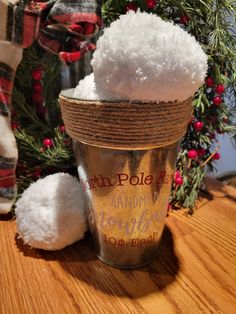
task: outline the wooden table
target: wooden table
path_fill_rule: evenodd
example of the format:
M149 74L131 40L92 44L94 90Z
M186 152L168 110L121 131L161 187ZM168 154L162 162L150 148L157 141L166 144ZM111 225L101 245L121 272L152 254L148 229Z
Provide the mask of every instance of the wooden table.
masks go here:
M0 230L0 314L43 313L41 314L106 313L149 313L153 314L176 313L236 313L236 258L235 254L236 240L236 190L208 179L207 185L209 193L202 197L199 203L199 207L193 217L186 217L183 210L173 212L167 219L167 225L164 235L161 253L158 259L147 267L131 271L120 270L107 266L97 259L92 250L89 237L77 243L58 252L45 252L40 250L30 249L15 238L15 223L1 216Z

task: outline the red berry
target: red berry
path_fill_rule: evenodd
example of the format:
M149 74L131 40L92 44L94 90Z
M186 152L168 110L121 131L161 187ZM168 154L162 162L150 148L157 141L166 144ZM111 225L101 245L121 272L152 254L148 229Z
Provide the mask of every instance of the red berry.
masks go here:
M213 87L214 85L214 81L212 77L208 76L207 78L206 76L205 83L206 85L210 87Z
M174 178L179 177L181 177L181 175L180 171L176 170L174 176Z
M65 125L60 125L59 128L60 132L64 133L65 131Z
M19 126L17 122L13 121L11 123L12 130L16 130Z
M213 99L213 101L214 105L219 106L222 102L222 98L219 96L215 96Z
M43 141L43 145L47 148L51 148L53 145L53 140L49 138L45 138Z
M196 159L198 156L197 151L195 150L189 150L187 154L188 158L192 159Z
M33 174L35 178L39 178L41 175L41 170L39 169L35 169L34 173Z
M36 69L34 70L33 70L32 74L32 78L35 80L41 80L42 76L42 71L40 69Z
M136 13L137 9L137 5L133 3L130 3L126 5L125 10L126 12L131 11L135 11Z
M174 178L174 181L176 185L182 185L183 183L183 178L180 176L178 176Z
M71 139L69 138L66 139L62 142L66 145L70 145L71 141Z
M223 84L220 84L216 86L215 91L219 94L220 94L224 93L225 89L225 88Z
M222 157L221 156L220 154L216 152L212 157L213 160L218 160Z
M196 150L197 152L198 157L201 157L205 155L206 154L206 150L204 148L200 148Z
M178 170L176 171L175 172L174 177L174 181L176 185L182 185L183 183L183 179L180 172Z
M211 139L215 139L216 137L215 133L210 133L209 136Z
M37 82L37 81L33 83L32 86L33 90L37 92L41 92L43 88L42 83L41 82Z
M43 96L41 92L34 92L32 95L32 100L33 102L39 104L37 103L42 103L43 99Z
M148 9L153 9L154 8L156 4L156 0L146 0L146 5Z
M194 123L194 128L197 132L201 131L204 125L205 124L201 121L198 121Z
M187 15L181 15L180 19L180 23L185 25L188 24L188 23L190 19Z
M42 118L44 118L44 116L47 110L46 107L41 104L37 104L36 109L36 111L39 117L40 116Z

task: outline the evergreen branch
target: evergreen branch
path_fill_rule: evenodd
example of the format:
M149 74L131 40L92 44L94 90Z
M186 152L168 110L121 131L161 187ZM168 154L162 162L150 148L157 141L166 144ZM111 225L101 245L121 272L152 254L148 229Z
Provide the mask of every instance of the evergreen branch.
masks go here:
M33 128L37 130L38 132L38 129L44 130L44 132L49 132L50 128L41 121L38 117L34 110L27 104L24 96L22 92L14 88L13 93L12 101L14 109L20 114L22 118L27 118L27 122L29 125L29 128ZM27 129L28 125L24 128Z
M52 165L56 166L60 164L65 161L69 161L73 158L72 149L68 142L68 144L64 146L65 139L69 140L68 139L67 135L62 136L57 132L54 140L54 144L52 148L43 148L40 140L28 134L27 134L25 130L16 130L15 133L16 138L21 142L20 149L24 151L24 155L30 157L34 156L39 161L43 162L47 165L51 166Z

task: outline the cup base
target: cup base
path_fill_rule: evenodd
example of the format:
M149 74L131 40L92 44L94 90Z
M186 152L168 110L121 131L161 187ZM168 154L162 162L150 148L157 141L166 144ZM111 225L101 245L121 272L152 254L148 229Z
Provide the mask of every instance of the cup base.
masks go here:
M159 254L161 249L160 246L159 247L155 253L152 258L147 261L143 263L132 265L125 265L117 264L105 259L100 255L97 255L97 256L100 260L106 264L107 264L115 268L126 270L128 270L140 268L145 266L151 263L156 259Z

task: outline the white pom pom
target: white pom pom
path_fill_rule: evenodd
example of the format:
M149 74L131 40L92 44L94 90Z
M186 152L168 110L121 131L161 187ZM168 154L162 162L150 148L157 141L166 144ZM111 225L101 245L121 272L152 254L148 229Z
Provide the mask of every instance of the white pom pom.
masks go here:
M94 71L95 81L97 92L108 98L159 102L164 101L185 100L195 93L204 80L207 69L207 57L200 46L193 37L179 27L164 21L154 14L129 12L111 24L109 28L105 29L103 36L98 40L97 47L93 57L92 63Z
M97 90L94 77L94 73L91 73L91 74L87 76L82 80L79 81L79 83L74 90L74 92L73 97L78 99L85 100L101 100L111 101L115 101L119 100L115 96L111 94L107 94L107 93L101 90Z
M92 73L84 78L84 79L79 81L79 83L75 88L73 97L75 98L87 100L97 100L98 98L97 91L96 93L96 88L94 80L94 74Z
M87 228L82 197L81 187L77 179L68 174L62 173L57 173L46 177L32 184L24 192L21 198L17 201L15 211L18 236L23 239L24 243L36 248L47 250L58 250L63 248L82 238Z

